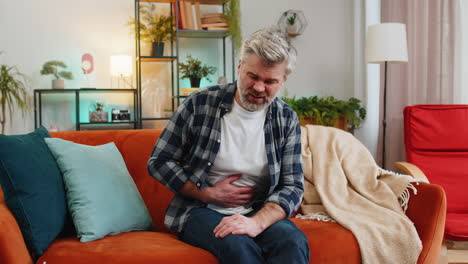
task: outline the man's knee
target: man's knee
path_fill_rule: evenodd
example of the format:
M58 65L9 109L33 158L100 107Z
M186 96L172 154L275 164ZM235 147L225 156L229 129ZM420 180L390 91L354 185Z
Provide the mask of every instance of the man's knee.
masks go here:
M254 240L247 235L229 235L223 238L217 238L219 239L219 243L218 244L221 250L231 251L238 252L246 250L247 251L254 249L254 250L258 248L258 247Z

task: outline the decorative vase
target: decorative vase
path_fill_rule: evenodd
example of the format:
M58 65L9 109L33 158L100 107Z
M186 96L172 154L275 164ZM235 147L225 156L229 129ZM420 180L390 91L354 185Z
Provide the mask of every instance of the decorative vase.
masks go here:
M200 86L201 78L191 77L190 79L191 87L195 88L199 88Z
M64 89L64 80L60 79L55 79L53 80L52 81L52 88L55 89Z
M153 42L152 45L152 56L157 57L162 57L164 53L164 42Z
M104 123L108 122L108 112L100 111L93 111L89 113L90 124L91 123Z

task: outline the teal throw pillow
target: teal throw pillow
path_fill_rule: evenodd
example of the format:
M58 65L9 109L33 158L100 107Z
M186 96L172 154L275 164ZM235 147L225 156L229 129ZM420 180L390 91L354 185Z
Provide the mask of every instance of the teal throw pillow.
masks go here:
M67 212L64 187L61 174L55 160L43 139L50 137L48 132L45 128L41 127L31 133L22 135L0 135L0 185L3 190L5 202L15 217L21 230L24 240L34 260L40 257L51 243L71 222Z
M152 226L151 218L142 198L138 191L136 186L127 169L124 161L114 142L98 146L83 145L57 138L47 138L46 142L55 158L63 176L69 209L79 237L81 242L87 242L102 238L106 236L132 231L143 230L151 230Z

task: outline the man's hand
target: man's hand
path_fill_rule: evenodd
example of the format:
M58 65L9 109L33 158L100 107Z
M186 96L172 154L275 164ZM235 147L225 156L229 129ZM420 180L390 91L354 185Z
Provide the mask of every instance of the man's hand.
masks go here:
M231 234L236 235L240 235L245 234L253 238L258 235L270 226L280 220L286 218L286 214L284 210L277 204L271 202L267 202L253 217L248 217L238 214L226 217L224 217L220 223L215 228L213 231L216 238L223 238L226 236Z
M215 237L219 238L223 238L231 234L236 235L240 235L245 234L253 238L255 237L263 231L259 224L252 218L244 216L239 214L235 214L235 215L224 217L220 223L215 227L214 231Z
M201 191L206 194L203 202L208 204L214 204L223 207L232 208L242 206L247 204L251 202L254 197L255 187L238 186L233 183L239 179L240 179L241 175L233 175L219 181L211 187L207 187Z

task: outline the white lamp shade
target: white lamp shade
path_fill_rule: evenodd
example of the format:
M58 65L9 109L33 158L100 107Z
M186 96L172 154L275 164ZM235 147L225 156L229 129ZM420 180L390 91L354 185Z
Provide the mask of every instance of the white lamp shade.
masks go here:
M370 25L368 29L366 43L366 61L369 63L394 62L408 62L408 57L407 46L406 29L405 24L397 23L381 23L383 24Z
M132 57L128 55L114 55L110 57L110 71L112 76L119 77L123 76L128 77L132 75Z

